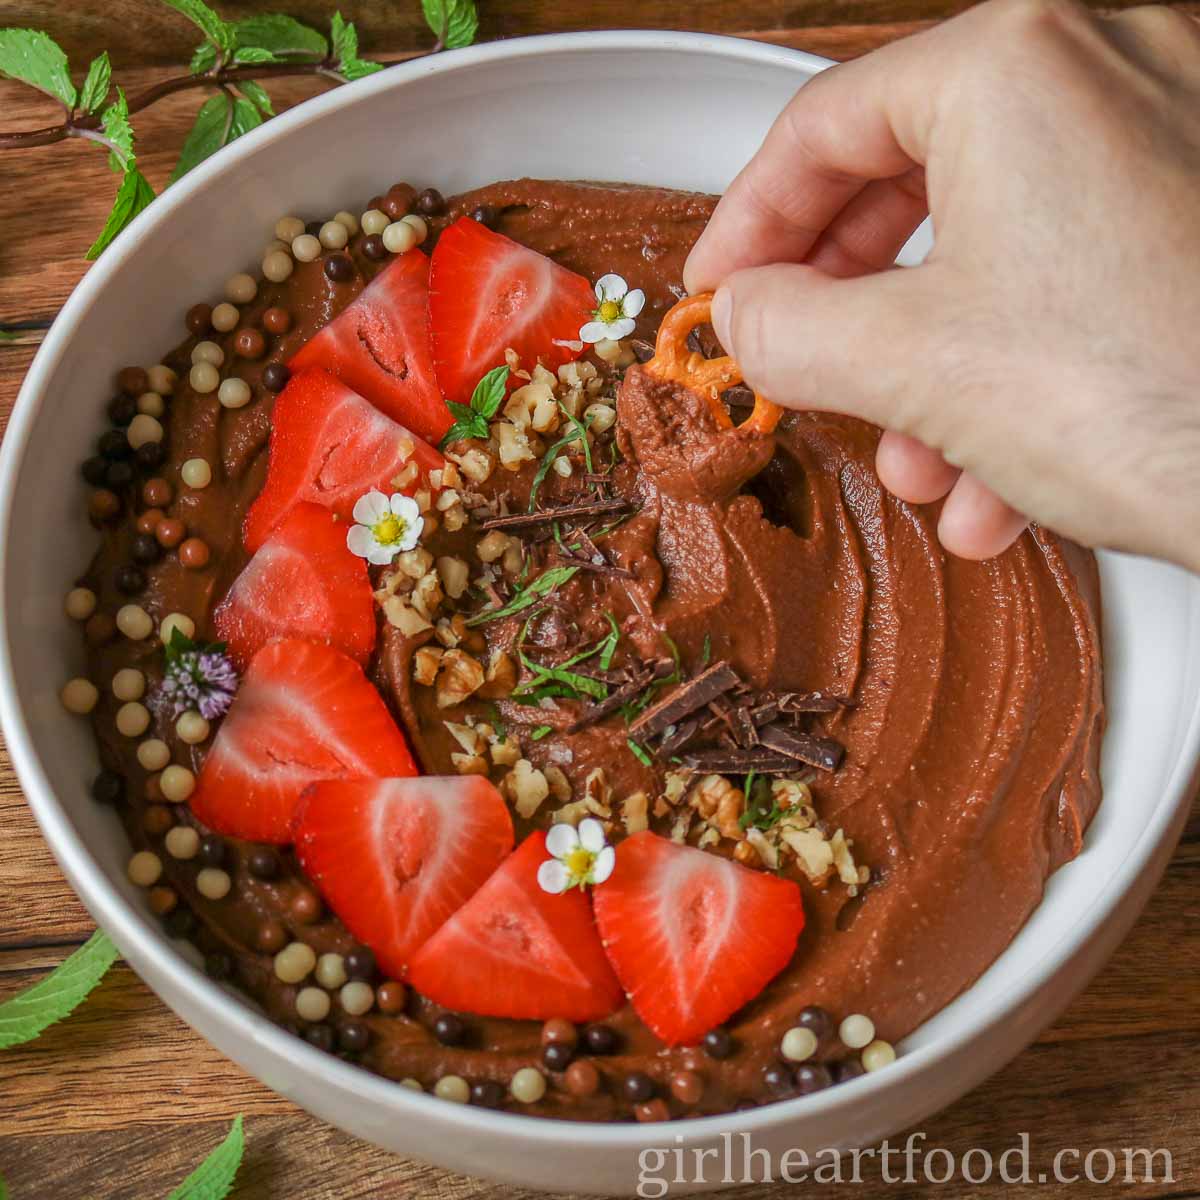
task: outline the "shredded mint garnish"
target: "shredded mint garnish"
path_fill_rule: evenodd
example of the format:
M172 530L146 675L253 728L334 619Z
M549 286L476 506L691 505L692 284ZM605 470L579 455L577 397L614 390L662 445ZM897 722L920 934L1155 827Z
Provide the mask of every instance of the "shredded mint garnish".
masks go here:
M627 738L627 746L640 763L648 767L652 767L652 760L650 755L641 745L631 738Z
M518 590L511 600L499 609L489 610L477 614L467 620L467 625L472 626L513 615L530 607L542 596L547 594L557 587L569 581L577 573L578 567L556 567L544 572L528 585Z
M538 741L548 735L553 731L553 727L549 725L542 725L533 729L530 735L532 741Z
M572 430L547 448L532 481L527 511L531 512L535 511L538 492L554 462L564 450L577 442L582 443L590 472L591 467L590 448L587 441L586 432L591 423L591 417L582 422L567 414L573 426Z

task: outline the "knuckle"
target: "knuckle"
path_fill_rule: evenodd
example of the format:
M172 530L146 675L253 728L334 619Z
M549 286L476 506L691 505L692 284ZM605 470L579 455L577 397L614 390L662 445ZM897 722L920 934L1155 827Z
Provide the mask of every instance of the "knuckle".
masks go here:
M1001 0L996 9L997 18L1008 33L1022 39L1026 44L1055 39L1091 25L1094 19L1084 5L1075 0Z

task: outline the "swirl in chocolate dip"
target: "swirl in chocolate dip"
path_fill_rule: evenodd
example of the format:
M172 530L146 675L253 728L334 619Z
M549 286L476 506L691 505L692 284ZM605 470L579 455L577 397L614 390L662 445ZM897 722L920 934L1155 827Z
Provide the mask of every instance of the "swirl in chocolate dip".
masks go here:
M1097 766L1103 723L1097 570L1092 555L1036 527L998 558L979 564L946 556L936 539L937 506L908 506L883 491L872 466L879 431L853 420L817 413L788 413L771 436L720 429L700 397L632 365L624 373L605 497L630 502L603 538L602 569L579 570L527 629L530 651L547 655L605 637L614 618L622 635L614 670L677 657L688 673L725 661L754 693L813 693L845 699L813 719L808 731L844 746L842 766L811 778L812 800L824 826L843 830L870 879L864 887L813 883L793 864L780 868L802 886L807 921L792 963L728 1023L734 1052L718 1059L699 1048L664 1048L627 1006L604 1023L616 1033L614 1053L587 1057L602 1077L598 1090L571 1089L554 1073L544 1098L519 1110L575 1119L628 1119L635 1107L620 1084L635 1071L651 1077L674 1115L718 1112L778 1097L763 1078L803 1008L870 1015L881 1038L900 1039L966 988L1004 949L1040 900L1048 873L1074 856L1101 797ZM173 611L194 617L198 638L212 639L211 614L245 564L241 524L265 477L273 395L261 382L267 364L285 361L387 265L364 254L362 234L346 249L350 278L330 279L320 260L299 264L284 284L262 283L241 324L256 326L269 306L286 307L293 321L262 358L238 361L255 401L232 411L186 383L194 335L165 360L182 376L171 402L163 476L176 488L168 512L211 549L207 566L189 570L171 553L146 568L147 589L135 598L157 622ZM430 222L431 241L458 216L480 213L500 231L593 280L614 271L647 293L635 338L652 341L663 314L682 294L682 263L712 210L715 198L661 189L527 180L491 185L452 199ZM425 771L448 775L459 746L443 722L470 714L504 721L536 768L557 767L577 792L595 768L603 768L620 838L620 797L663 795L667 763L631 753L621 713L581 724L578 702L531 710L506 698L439 710L434 689L413 683L413 654L429 635L409 639L384 620L371 676L402 722ZM164 855L165 879L182 899L171 921L281 1023L305 1031L295 1014L296 986L279 981L271 964L282 938L345 954L357 947L335 916L322 910L288 850L277 850L278 874L248 869L255 847L229 840L220 856L234 881L230 896L212 901L196 892L195 867ZM541 1064L540 1023L463 1015L467 1037L446 1046L433 1032L440 1009L411 993L403 1010L355 1018L370 1036L340 1034L342 1050L375 1072L432 1086L445 1073L506 1086L518 1068ZM151 777L113 725L118 702L105 692L93 718L105 765L126 779L124 818L135 846L159 849L162 817ZM83 579L109 614L129 600L113 584L135 537L133 517L105 527L101 549ZM106 681L123 666L145 671L151 696L162 673L161 646L119 638L90 645L90 677ZM516 514L527 509L537 461L479 484L480 501ZM594 484L579 473L541 480L538 503L548 507L594 501ZM480 625L471 639L481 654L514 646L526 614ZM198 772L208 745L183 745L167 710L155 708L153 731ZM428 549L467 558L481 531L435 532ZM180 465L197 456L213 464L213 483L197 491L180 485ZM682 1071L702 1077L700 1099L681 1101L669 1082ZM553 799L517 822L518 835L552 823ZM651 803L650 828L669 835L679 813ZM236 332L209 334L232 359ZM313 1043L339 1046L337 1031L309 1032ZM388 196L408 204L415 193L398 185ZM827 1038L818 1057L845 1053Z

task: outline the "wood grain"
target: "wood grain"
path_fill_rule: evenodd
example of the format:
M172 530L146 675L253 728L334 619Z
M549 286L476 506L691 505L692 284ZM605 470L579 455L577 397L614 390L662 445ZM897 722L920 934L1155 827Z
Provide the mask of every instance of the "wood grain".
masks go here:
M247 1116L248 1152L234 1195L239 1200L353 1200L369 1196L524 1199L529 1194L460 1177L386 1154L316 1121L242 1072L179 1021L124 964L117 966L78 1013L33 1043L0 1056L0 1167L14 1200L147 1200L164 1195L220 1140L234 1114ZM1200 1032L1197 980L1200 976L1200 806L1158 891L1140 922L1110 964L1053 1028L1000 1075L921 1127L929 1142L961 1153L975 1145L999 1154L1030 1130L1035 1173L1061 1148L1167 1147L1174 1156L1175 1182L1121 1185L1121 1195L1169 1200L1199 1195L1200 1118L1195 1101L1194 1054ZM44 331L85 268L82 255L102 222L113 184L96 146L72 144L4 156L0 214L0 324L19 336L0 345L0 426ZM484 36L632 25L737 32L838 57L852 56L919 29L962 6L942 0L743 0L645 0L637 6L603 0L568 6L558 0L482 1ZM0 756L0 998L40 978L90 933L91 921L52 861L4 756ZM0 12L4 24L48 28L66 45L77 65L107 46L121 81L134 89L176 72L194 42L185 22L149 0L66 6L51 0L6 0ZM429 44L414 3L362 0L341 5L361 25L365 49L398 59ZM142 164L156 186L163 185L200 96L176 96L138 117ZM940 1195L1075 1197L1089 1194L1087 1185L992 1184L947 1184ZM33 127L55 119L50 108L17 86L0 82L4 129ZM929 1195L930 1186L887 1185L876 1162L865 1165L855 1196L905 1199ZM280 108L324 87L312 80L287 80L271 88ZM293 0L282 7L319 24L330 10L326 0ZM785 1185L730 1193L782 1200ZM244 2L221 5L228 14L244 15L259 6Z

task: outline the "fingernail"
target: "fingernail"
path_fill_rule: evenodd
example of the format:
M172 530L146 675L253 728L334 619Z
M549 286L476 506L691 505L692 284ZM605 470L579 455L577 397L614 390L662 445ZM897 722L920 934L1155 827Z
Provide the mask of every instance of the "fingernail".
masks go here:
M732 297L728 288L723 286L716 291L711 306L711 322L717 338L726 352L730 353L730 328L732 312Z

